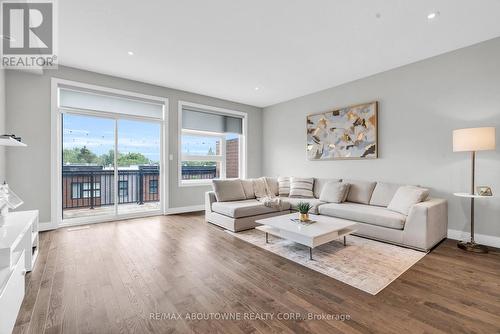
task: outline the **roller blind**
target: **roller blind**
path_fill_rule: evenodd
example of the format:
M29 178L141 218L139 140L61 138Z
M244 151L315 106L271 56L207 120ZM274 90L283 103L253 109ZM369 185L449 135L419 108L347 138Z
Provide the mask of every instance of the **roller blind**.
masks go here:
M182 129L192 130L222 133L228 133L243 134L242 118L209 112L188 107L183 107L182 112Z
M143 99L91 91L70 89L68 88L60 88L59 93L59 103L60 107L98 111L137 116L147 117L161 119L163 118L163 104L157 101Z

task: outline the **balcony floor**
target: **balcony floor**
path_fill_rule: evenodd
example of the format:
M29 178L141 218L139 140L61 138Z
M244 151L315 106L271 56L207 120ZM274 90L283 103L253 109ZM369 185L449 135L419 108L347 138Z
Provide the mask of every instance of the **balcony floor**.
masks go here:
M87 207L83 208L65 209L63 211L63 219L68 219L84 217L90 217L112 215L114 214L114 205L106 205L108 206L95 207L93 210ZM139 206L137 203L118 204L118 213L122 215L152 211L160 209L160 202L147 202Z

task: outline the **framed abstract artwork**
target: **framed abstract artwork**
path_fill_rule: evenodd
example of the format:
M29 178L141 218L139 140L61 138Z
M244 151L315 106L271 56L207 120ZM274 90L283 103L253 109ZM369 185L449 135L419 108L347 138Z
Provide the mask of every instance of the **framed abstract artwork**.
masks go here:
M378 123L378 102L373 102L350 106L322 113L307 115L307 155L309 160L355 159L373 159L378 157L377 129Z

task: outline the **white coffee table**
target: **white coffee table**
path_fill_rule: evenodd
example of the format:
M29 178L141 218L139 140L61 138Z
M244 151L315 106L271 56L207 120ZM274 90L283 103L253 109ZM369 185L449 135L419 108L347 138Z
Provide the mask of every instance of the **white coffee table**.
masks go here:
M293 241L309 247L310 258L312 261L312 249L318 246L343 237L344 247L346 244L346 236L356 231L356 223L348 220L320 215L309 215L311 220L316 221L313 223L299 223L291 220L291 218L298 218L297 212L285 215L277 216L258 220L255 222L262 225L255 228L266 233L266 243L268 243L268 234Z

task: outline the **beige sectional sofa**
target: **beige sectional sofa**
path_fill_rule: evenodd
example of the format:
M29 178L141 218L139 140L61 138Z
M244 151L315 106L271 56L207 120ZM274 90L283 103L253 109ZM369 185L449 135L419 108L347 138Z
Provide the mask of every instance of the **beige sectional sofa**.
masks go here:
M356 235L404 246L424 251L428 251L447 236L447 202L443 199L429 198L412 206L407 215L386 208L401 185L382 182L373 182L353 180L345 180L350 186L346 201L341 203L330 203L319 200L322 189L329 181L341 182L337 179L314 178L313 190L314 198L299 198L281 197L285 205L281 210L266 206L257 200L249 189L249 183L246 181L244 194L233 196L230 201L218 201L214 191L206 192L205 211L206 221L232 231L236 232L253 228L257 225L255 221L259 219L285 214L295 210L296 206L299 202L309 202L312 206L311 213L351 220L357 222L357 230ZM278 182L276 178L266 178L270 188L278 195Z

